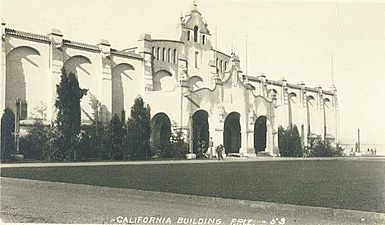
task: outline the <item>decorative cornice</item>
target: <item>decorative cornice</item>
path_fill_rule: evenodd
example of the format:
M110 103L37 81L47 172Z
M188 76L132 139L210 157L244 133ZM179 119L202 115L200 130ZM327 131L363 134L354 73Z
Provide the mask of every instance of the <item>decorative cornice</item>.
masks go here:
M100 49L98 46L84 43L72 41L64 39L63 40L63 45L67 46L72 47L83 49L97 51L98 51L99 53Z
M231 56L227 54L217 50L213 49L211 50L214 51L216 53L222 54L223 55L229 58L231 58Z
M281 86L283 85L282 81L269 80L267 78L265 83L272 85ZM300 84L291 84L287 83L286 86L286 87L299 90L302 90L302 88ZM315 92L319 92L319 88L315 87L304 87L305 92L306 91ZM258 83L262 82L259 78L250 76L248 76L249 81L257 82ZM322 94L334 95L333 91L327 90L322 90Z
M48 42L48 43L52 41L50 39L48 36L44 35L37 34L21 31L9 28L5 28L5 34L8 35L24 38L34 40Z
M113 55L132 58L143 60L143 57L139 54L131 52L129 52L119 51L115 49L111 49L111 54Z
M170 42L179 43L183 44L184 42L176 40L161 39L153 39L148 41L155 42Z

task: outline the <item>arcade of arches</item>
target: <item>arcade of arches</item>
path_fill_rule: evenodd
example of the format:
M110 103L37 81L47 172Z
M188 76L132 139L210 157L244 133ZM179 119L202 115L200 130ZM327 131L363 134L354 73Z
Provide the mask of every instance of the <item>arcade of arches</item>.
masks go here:
M193 114L191 128L192 126L192 153L196 154L200 154L203 149L208 150L210 138L209 123L209 115L207 111L203 110L198 110ZM240 114L236 112L232 112L226 116L223 127L223 142L226 154L236 153L240 153L240 149L242 144L241 135L241 131ZM169 117L164 113L158 113L151 119L151 141L153 145L163 151L166 146L169 146L171 134L171 123ZM254 145L255 153L258 154L258 152L265 151L267 146L266 144L267 140L267 118L264 116L259 116L254 123ZM216 143L217 145L221 143Z

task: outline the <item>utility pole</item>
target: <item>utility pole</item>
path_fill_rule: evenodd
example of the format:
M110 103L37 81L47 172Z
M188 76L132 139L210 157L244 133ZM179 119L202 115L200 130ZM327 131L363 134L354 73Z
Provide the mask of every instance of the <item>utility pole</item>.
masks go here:
M358 138L357 143L357 152L360 152L360 129L358 129L358 131L357 135L358 133L357 138Z
M25 157L21 154L20 153L20 120L23 120L27 118L27 105L26 101L20 100L18 97L16 100L16 105L15 122L14 141L15 142L16 152L17 153L12 156L16 160L21 160Z
M326 122L327 124L326 117L326 107L325 100L323 100L323 117L324 127L324 131L323 133L325 134L323 134L325 142L326 144L327 129L327 127Z
M18 155L20 151L19 147L20 147L19 141L20 137L20 122L21 102L19 98L17 98L16 101L16 106L15 123L15 134L14 138L15 138L16 151L16 155Z
M250 75L248 73L248 37L246 34L246 76Z
M334 85L334 53L335 52L331 51L331 73L332 85Z

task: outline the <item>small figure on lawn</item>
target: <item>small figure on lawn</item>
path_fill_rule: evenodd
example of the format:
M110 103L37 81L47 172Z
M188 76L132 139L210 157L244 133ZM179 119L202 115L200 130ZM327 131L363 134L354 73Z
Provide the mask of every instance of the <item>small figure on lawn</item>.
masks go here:
M222 144L218 145L216 148L216 152L218 156L218 160L222 160L221 159L223 160L223 154L222 156L224 147Z
M213 155L213 149L214 143L212 137L210 137L209 148L210 146L210 153L209 158L212 159Z

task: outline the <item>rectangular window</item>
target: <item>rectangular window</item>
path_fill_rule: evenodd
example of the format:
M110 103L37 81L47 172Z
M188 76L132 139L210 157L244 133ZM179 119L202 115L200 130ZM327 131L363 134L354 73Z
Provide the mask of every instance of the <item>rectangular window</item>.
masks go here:
M199 52L195 52L195 68L198 68L198 62L199 56Z
M169 47L167 57L167 62L170 63L171 61L171 50Z
M178 50L174 49L173 57L174 61L174 64L177 64L177 51Z

